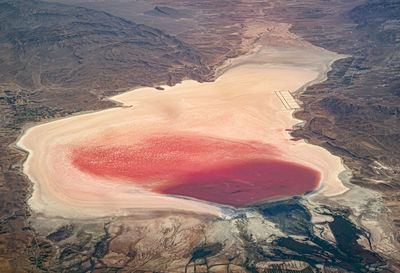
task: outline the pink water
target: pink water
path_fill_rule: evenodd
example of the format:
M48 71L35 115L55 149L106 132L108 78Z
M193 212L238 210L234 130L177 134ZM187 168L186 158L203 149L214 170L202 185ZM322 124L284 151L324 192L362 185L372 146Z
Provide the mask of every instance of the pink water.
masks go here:
M72 148L71 161L81 171L98 176L110 178L117 178L137 185L151 191L165 194L185 196L212 202L240 207L263 200L284 196L290 196L302 194L312 191L319 187L320 179L320 173L308 167L290 162L286 162L279 159L279 152L271 145L253 141L247 142L230 141L223 139L191 135L160 135L147 138L131 145L119 145L108 143L93 146L89 145Z

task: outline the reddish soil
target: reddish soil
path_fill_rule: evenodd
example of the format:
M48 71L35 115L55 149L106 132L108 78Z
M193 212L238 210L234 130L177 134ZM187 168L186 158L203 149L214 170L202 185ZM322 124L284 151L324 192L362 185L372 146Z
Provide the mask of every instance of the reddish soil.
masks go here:
M71 149L71 161L81 171L103 177L120 178L145 188L154 192L192 197L207 201L235 206L242 206L259 201L280 196L289 196L301 194L314 190L319 186L320 178L319 172L307 167L297 164L279 160L279 155L273 146L257 142L236 142L216 138L193 136L169 136L152 137L130 146L120 146L114 145L75 147Z

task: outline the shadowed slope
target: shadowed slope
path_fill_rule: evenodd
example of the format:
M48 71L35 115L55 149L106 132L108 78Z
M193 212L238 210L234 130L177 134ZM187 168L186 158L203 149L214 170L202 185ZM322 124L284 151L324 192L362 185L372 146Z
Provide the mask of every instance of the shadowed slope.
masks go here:
M21 1L4 1L0 3L0 52L2 59L0 66L0 82L14 82L27 88L60 87L82 87L87 90L100 89L113 89L126 88L145 83L149 85L156 81L174 83L193 73L200 61L199 57L180 41L156 29L143 25L139 25L109 14L85 8L68 6L61 4L19 0ZM200 79L210 71L196 71L196 78Z

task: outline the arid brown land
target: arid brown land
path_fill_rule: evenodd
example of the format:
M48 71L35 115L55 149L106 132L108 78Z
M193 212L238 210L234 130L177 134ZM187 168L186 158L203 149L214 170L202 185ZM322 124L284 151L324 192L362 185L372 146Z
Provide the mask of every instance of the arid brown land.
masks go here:
M141 85L154 86L166 83L173 84L187 78L203 81L212 80L216 69L228 58L245 53L257 39L280 39L277 26L267 34L261 35L270 21L292 24L291 31L314 44L339 53L352 55L335 63L327 81L310 87L298 96L305 108L296 115L307 121L306 126L292 133L341 156L354 175L350 182L380 192L388 211L384 212L393 228L393 234L399 234L400 151L398 145L400 141L399 25L400 5L395 1L251 1L112 1L65 1L75 6L35 1L0 1L0 81L1 89L0 146L0 211L0 264L2 271L31 272L39 271L100 272L124 269L119 265L112 268L106 262L117 258L103 258L112 250L118 249L120 242L111 237L112 222L93 226L93 236L78 225L67 224L46 236L36 236L29 222L30 211L26 203L30 190L30 182L20 174L25 154L12 147L23 127L36 122L64 116L79 112L112 107L112 103L103 100L106 96ZM307 264L330 261L336 267L329 253L336 254L339 260L345 260L345 270L362 272L376 270L384 272L385 261L373 253L359 247L357 239L363 233L347 220L345 212L335 215L330 227L334 234L340 234L342 226L351 226L346 230L358 236L343 237L338 251L327 247L327 253L284 236L274 242L280 248L270 257L256 244L244 225L238 225L239 235L248 254L244 263L229 267L233 273L258 270L250 259L300 259L293 251L301 249L307 252ZM286 215L280 204L258 208L271 219L290 219L289 223L280 220L279 229L288 234L298 233L309 234L309 225L295 219L310 217L303 207L290 203L284 205L293 212ZM195 248L185 255L190 266L198 262L205 272L212 272L202 261L217 254L223 248L218 243ZM73 236L76 243L57 244ZM126 251L133 260L136 254L133 249ZM387 260L392 267L399 266L395 260ZM127 232L133 237L140 229ZM313 237L315 244L325 245ZM352 268L351 263L364 265ZM306 265L303 272L312 269ZM352 250L343 254L344 249Z

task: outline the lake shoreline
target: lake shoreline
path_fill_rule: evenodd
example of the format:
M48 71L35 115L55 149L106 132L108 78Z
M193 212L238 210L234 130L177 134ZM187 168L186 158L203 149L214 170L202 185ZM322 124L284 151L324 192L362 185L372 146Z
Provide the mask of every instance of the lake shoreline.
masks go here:
M98 111L87 113L80 113L77 115L50 121L39 125L29 127L29 128L24 130L24 132L18 139L16 146L20 149L27 151L29 154L27 159L24 165L24 170L26 170L29 161L34 155L34 151L26 147L23 143L26 136L30 134L28 133L35 128L37 129L40 126L44 126L44 125L48 126L49 124L56 123L61 121L65 122L67 120L75 119L83 116L87 118L91 116L96 115L100 113L111 112L121 110L121 107L115 107L109 109ZM328 64L321 65L326 69L323 71L319 71L317 78L312 80L311 82L308 81L302 85L297 90L307 87L304 86L308 86L314 81L318 80L318 82L323 80L323 78L326 78L326 75L330 68L330 64L334 62L336 59L332 60L330 59ZM139 89L133 89L136 91L129 91L116 96L110 97L108 100L117 101L123 106L129 106L133 105L124 101L123 97L135 93L140 92ZM188 83L192 84L192 81L195 86L201 83L196 83L193 81L189 80L181 83L173 87L164 86L162 87L166 90L160 92L165 93L168 93L170 89L177 88ZM223 72L225 73L219 77L216 81L209 83L202 83L205 84L212 84L216 82L221 78L223 78L233 70L238 69L237 67L241 67L242 68L249 64L242 64L238 66L234 67ZM283 67L287 66L288 64L273 64L269 67L265 66L272 71L277 69L281 69L280 66ZM258 58L257 53L256 54L246 55L242 57L246 60L246 57L248 62L250 57L250 65L251 63L251 58ZM37 192L39 186L34 181L33 190L33 196L35 195L35 189ZM159 92L161 91L154 91L154 88L139 88L145 90L149 93L151 89L154 92ZM37 178L31 176L24 171L24 174L28 176L32 182ZM285 117L287 114L291 115L293 122L297 121L293 118L293 113L285 113ZM324 184L315 192L319 192L320 190L324 190L325 186ZM267 48L267 53L269 49L274 53L276 49L272 48ZM31 206L34 199L34 197L31 197L30 202ZM297 123L289 123L293 126L289 127L292 128ZM289 56L291 54L290 50L295 50L289 47ZM58 213L55 211L53 211L53 215ZM343 192L348 189L344 189L340 191ZM128 212L124 212L121 214L125 214ZM290 67L290 60L288 60L289 64ZM307 69L310 68L306 68L306 71L308 74ZM75 217L73 214L71 217ZM35 210L40 212L40 210ZM265 51L263 54L265 55ZM339 55L337 58L339 59ZM258 65L260 64L256 64L256 66ZM329 195L329 191L328 193L327 195ZM259 60L256 61L259 62Z

